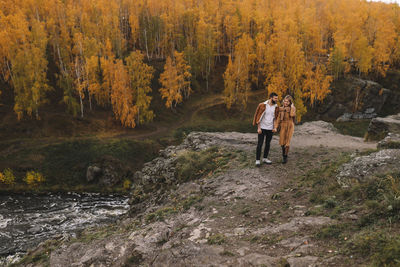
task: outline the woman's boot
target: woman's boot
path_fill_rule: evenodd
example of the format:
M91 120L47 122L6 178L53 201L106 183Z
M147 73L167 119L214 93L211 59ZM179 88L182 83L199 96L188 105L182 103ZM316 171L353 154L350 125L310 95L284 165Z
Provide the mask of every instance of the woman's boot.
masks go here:
M283 158L283 164L286 164L287 163L289 148L289 146L285 146Z
M282 158L282 164L285 164L287 161L286 150L285 146L281 146L282 148L282 156L283 160Z

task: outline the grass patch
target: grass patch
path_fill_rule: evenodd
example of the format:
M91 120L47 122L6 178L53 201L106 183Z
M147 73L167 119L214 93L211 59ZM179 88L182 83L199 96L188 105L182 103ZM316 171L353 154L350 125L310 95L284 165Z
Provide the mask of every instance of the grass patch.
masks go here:
M179 182L185 182L209 175L210 175L218 169L223 169L229 162L231 160L237 156L233 153L227 152L220 148L213 147L208 149L198 152L189 151L179 156L177 160L176 169L176 177Z
M219 254L222 256L225 256L232 257L236 256L233 252L225 250Z
M226 239L225 235L221 234L214 234L210 235L207 239L207 243L211 245L223 245L221 244L226 243Z
M70 243L80 242L84 243L88 243L94 240L104 239L109 236L113 234L114 234L120 230L117 225L110 225L108 226L104 226L100 228L90 228L80 233L78 237L76 238L71 239Z
M19 262L12 264L9 265L10 267L21 266L33 265L38 266L50 266L50 256L51 252L60 246L60 241L56 240L48 240L43 243L37 248L33 251L28 252Z
M146 218L146 222L162 221L163 220L168 216L172 214L178 213L178 209L175 207L164 207L154 212L147 215Z
M131 256L129 257L125 263L124 267L135 266L136 266L142 263L144 259L143 258L142 254L141 254L135 250Z
M341 122L334 121L333 124L339 131L341 134L359 137L363 137L366 135L370 120L359 120L355 121Z
M371 263L370 266L399 266L400 262L400 237L398 234L396 235L389 234L384 231L372 229L367 230L356 233L347 245L347 253L355 253L363 257L369 258Z
M321 239L333 238L338 239L341 235L341 234L347 230L348 230L349 225L345 224L333 224L335 225L330 225L323 227L320 229L319 229L315 235L316 238Z
M199 195L193 195L179 201L176 201L170 206L163 207L152 213L147 214L146 218L145 219L147 223L158 221L162 221L164 220L171 215L174 214L184 211L188 210L189 208L203 200L203 196Z
M262 244L271 246L276 244L283 240L284 237L280 235L276 234L268 234L270 235L265 234L263 235L255 235L250 237L249 240L252 243Z
M105 188L94 183L89 183L86 179L86 169L92 164L98 162L115 162L124 167L124 174L128 180L134 171L138 170L142 167L143 163L152 160L157 154L159 149L159 145L152 141L139 141L124 139L110 139L104 140L91 138L79 140L65 141L54 144L43 145L37 141L33 144L28 146L19 145L13 152L6 154L0 155L0 169L9 168L13 170L16 178L13 186L4 187L0 185L0 190L7 191L28 191L32 190L41 191L87 191L104 192ZM33 170L44 175L45 181L39 186L29 188L24 181L26 173ZM123 192L123 183L116 185Z
M194 152L196 151L186 151L177 156L174 173L176 179L171 182L173 183L168 182L164 183L160 182L155 183L150 181L148 184L136 185L132 193L131 202L133 204L141 203L147 199L157 191L161 193L166 192L178 184L187 182L206 177L210 177L224 171L232 160L236 160L238 153L226 151L221 148L213 147L205 150ZM201 201L201 199L197 199L197 197L190 197L184 200L178 200L182 202L174 201L173 206L177 208L177 211L184 210ZM160 217L155 214L148 221L162 220L163 216ZM203 207L198 206L198 210Z
M385 144L379 147L382 149L384 148L387 149L400 149L400 142L392 141L390 141Z
M309 198L310 202L323 205L328 208L332 208L336 206L336 204L332 194L341 188L337 182L335 177L338 169L341 165L349 161L351 157L347 154L343 154L331 163L327 164L320 168L309 171L308 173L301 178L302 182L306 185L312 188L312 192Z
M318 205L308 211L305 215L328 215L332 218L339 218L342 223L330 225L321 228L314 233L314 237L328 242L335 242L336 246L344 253L350 255L355 255L355 259L366 261L372 266L400 266L400 236L398 232L400 228L400 173L388 173L380 175L363 183L354 184L347 188L340 187L336 180L336 169L350 158L343 154L341 158L321 168L311 171L301 178L302 188L312 191L309 201ZM342 212L353 210L352 214L356 214L354 219Z

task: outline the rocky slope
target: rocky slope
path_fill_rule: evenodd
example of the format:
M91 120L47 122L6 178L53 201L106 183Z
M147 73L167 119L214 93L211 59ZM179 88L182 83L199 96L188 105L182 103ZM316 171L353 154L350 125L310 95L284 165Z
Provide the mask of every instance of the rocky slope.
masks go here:
M314 237L319 228L338 223L339 218L309 212L316 208L309 200L310 191L301 191L301 177L305 177L313 169L341 160L343 153L352 154L377 148L375 143L365 143L362 139L338 134L331 124L319 121L296 126L288 164L280 165L280 149L277 136L273 137L271 155L272 165L265 165L259 168L254 167L254 153L256 142L256 134L229 133L191 133L181 145L161 151L160 156L147 164L141 171L136 173L136 183L132 187L131 212L116 225L101 229L88 229L79 239L58 241L44 244L30 253L22 266L37 266L49 264L55 266L239 266L347 266L348 257L339 253L328 243Z

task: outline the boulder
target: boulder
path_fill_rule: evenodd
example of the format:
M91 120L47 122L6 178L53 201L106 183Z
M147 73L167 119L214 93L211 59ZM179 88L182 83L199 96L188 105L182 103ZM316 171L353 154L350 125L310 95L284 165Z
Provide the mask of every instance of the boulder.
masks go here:
M392 94L391 90L383 88L379 83L354 77L350 77L339 81L334 85L337 89L333 90L333 95L328 96L324 102L317 105L315 111L320 114L322 119L336 119L340 121L359 120L375 118L382 110L385 105L389 101ZM354 112L354 107L355 95L358 90L359 101L358 110Z
M369 125L367 135L367 140L381 140L386 137L388 133L396 134L400 134L400 113L398 114L385 117L380 117L372 119Z
M108 186L113 186L123 181L123 179L128 178L132 175L131 171L128 166L122 163L121 161L110 156L104 156L97 160L91 165L87 168L86 177L88 182L95 182L101 185Z
M388 134L384 139L379 142L378 143L378 148L381 149L387 148L390 149L400 149L400 134L398 134L388 133Z
M345 187L350 186L354 180L355 181L362 183L366 182L375 177L390 172L395 172L400 171L400 149L384 149L377 152L372 153L369 155L356 157L346 164L342 165L336 178L339 184Z
M88 182L91 182L95 180L101 175L102 171L99 167L95 166L89 166L87 169L86 177Z
M356 120L362 120L371 119L377 117L377 113L375 112L375 108L369 108L364 111L365 112L346 113L345 113L336 120L336 121L341 122Z

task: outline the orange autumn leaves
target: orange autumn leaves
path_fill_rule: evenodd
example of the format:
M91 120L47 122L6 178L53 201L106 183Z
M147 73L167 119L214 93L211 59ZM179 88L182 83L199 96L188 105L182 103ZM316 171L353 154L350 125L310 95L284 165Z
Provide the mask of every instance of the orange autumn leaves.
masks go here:
M329 94L331 80L340 78L347 74L384 76L389 67L400 68L400 7L396 5L355 0L163 0L46 0L1 0L0 5L0 80L12 90L14 110L19 119L27 116L39 119L41 112L47 112L42 107L53 101L62 105L68 112L83 117L89 112L96 112L97 106L111 110L116 118L125 126L134 127L152 120L155 116L151 106L152 100L159 93L168 108L173 109L191 95L194 85L201 84L200 90L223 92L227 108L237 107L242 109L246 107L250 90L257 89L277 92L281 97L288 93L294 96L299 119L306 111L306 107L321 101ZM224 64L224 88L214 88L209 83L211 74ZM57 95L60 99L49 99L50 91L52 96ZM166 62L158 69L158 61Z
M166 99L166 107L169 108L176 107L176 105L182 102L183 98L188 98L192 91L190 84L191 73L190 72L190 67L185 60L183 53L175 52L173 57L175 58L167 57L166 63L164 67L164 72L160 76L160 82L162 86L160 89L161 97Z
M143 123L147 121L151 121L155 114L149 109L151 98L148 94L151 90L151 81L154 69L143 62L144 55L139 52L132 52L126 59L126 67L121 60L116 60L111 68L110 78L114 81L111 85L111 100L112 108L117 119L119 119L124 126L134 128L137 123Z

